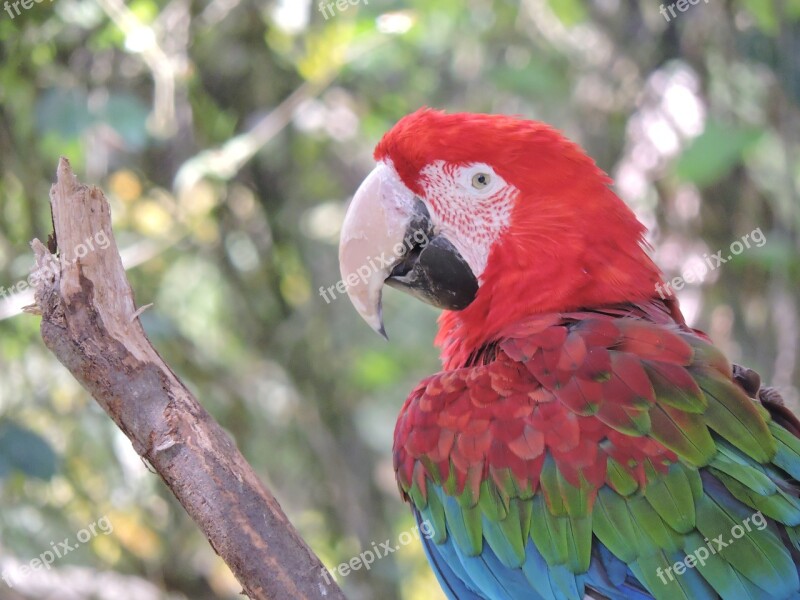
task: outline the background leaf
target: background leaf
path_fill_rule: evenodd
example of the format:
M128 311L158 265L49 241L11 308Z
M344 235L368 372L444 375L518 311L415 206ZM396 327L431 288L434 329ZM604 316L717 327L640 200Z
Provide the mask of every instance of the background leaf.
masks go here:
M741 163L744 155L760 138L761 132L753 128L740 128L728 126L714 121L709 121L703 133L692 142L681 155L676 167L676 172L681 179L694 183L702 187L712 184L728 174L736 165Z
M14 472L18 471L28 476L41 479L49 479L56 473L57 458L55 453L45 439L35 433L8 420L0 421L0 478L5 477Z

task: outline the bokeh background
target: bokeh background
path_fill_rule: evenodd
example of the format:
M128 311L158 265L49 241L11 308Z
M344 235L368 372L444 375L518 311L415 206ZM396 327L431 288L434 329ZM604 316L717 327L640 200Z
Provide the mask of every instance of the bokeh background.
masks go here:
M388 344L370 331L345 299L324 300L318 290L339 280L336 249L342 216L353 191L372 165L371 148L397 119L423 105L456 110L511 113L550 122L576 140L616 179L616 189L648 226L655 258L670 277L679 276L757 228L767 240L684 287L678 294L691 324L706 330L732 359L754 367L797 405L800 280L800 0L703 0L665 19L656 0L361 0L325 11L307 0L47 0L0 11L0 382L0 573L17 568L106 516L114 531L98 534L47 569L0 585L0 599L234 599L241 589L181 509L102 411L45 349L38 335L39 318L19 313L32 297L22 284L33 262L28 243L51 232L48 193L59 155L66 155L82 180L102 186L112 205L115 231L139 304L155 303L141 318L157 349L230 433L277 496L294 524L330 568L387 539L395 543L414 526L392 481L391 444L395 416L413 384L439 367L432 341L437 312L389 289L386 294ZM419 600L443 598L416 541L339 581L351 599Z

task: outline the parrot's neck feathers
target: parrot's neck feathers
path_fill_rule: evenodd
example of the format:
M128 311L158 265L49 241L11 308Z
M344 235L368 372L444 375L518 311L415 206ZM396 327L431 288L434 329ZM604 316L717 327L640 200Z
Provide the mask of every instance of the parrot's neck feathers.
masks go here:
M588 246L583 253L564 248L561 261L543 258L535 240L519 241L504 243L494 248L476 298L466 309L459 311L444 311L440 318L436 344L442 348L442 360L447 368L456 368L464 365L468 359L497 338L504 329L532 315L564 312L630 303L643 303L664 298L657 292L663 279L659 270L649 257L638 234L626 243L610 243ZM496 264L516 266L495 268Z

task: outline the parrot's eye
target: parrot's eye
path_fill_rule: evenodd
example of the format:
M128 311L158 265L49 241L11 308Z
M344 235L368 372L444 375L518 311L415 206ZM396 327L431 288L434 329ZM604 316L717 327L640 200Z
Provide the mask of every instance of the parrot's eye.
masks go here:
M472 187L479 190L486 188L490 184L491 180L491 176L486 173L476 173L472 178Z

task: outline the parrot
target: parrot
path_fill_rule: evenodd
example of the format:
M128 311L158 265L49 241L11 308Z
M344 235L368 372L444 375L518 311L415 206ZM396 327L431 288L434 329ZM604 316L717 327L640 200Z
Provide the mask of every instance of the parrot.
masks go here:
M762 386L758 372L731 363L704 332L689 327L673 294L664 294L665 277L652 259L645 227L613 189L613 181L581 147L551 125L517 116L447 112L424 107L402 118L383 135L374 151L375 166L357 189L344 215L339 242L339 266L349 299L366 324L385 337L381 297L386 284L441 309L435 343L441 352L441 370L421 381L404 402L395 427L392 456L399 492L428 535L421 537L424 553L445 595L452 600L710 599L757 600L800 598L800 423L775 388Z

